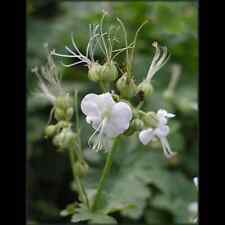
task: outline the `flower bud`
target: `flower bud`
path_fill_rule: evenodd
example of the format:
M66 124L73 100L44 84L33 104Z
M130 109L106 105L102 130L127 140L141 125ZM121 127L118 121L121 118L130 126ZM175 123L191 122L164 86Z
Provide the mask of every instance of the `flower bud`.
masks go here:
M64 135L62 141L62 148L66 148L67 149L75 145L76 139L76 134L69 129L63 129Z
M53 141L53 146L54 144L57 148L62 149L62 146L64 135L63 133L60 133L58 134L54 137L52 143Z
M86 175L87 175L89 168L88 164L85 162L83 162L77 161L74 166L74 171L76 174L77 175L81 177L82 177Z
M153 127L153 128L157 127L158 123L158 120L155 113L153 112L149 112L147 113L144 115L143 115L142 119L144 123L147 127Z
M136 94L136 90L137 88L135 83L133 79L129 78L126 73L122 75L118 80L116 84L117 88L119 91L121 96L125 98L131 98Z
M107 62L102 66L101 71L100 80L102 81L111 82L117 79L118 75L118 71L116 67L114 62L112 60L111 62Z
M138 85L137 90L137 94L142 98L146 98L144 97L148 96L152 95L153 91L153 85L152 87L151 83L148 82L144 80L145 81L143 81Z
M55 104L56 108L65 109L69 107L73 106L73 101L71 97L70 98L69 94L65 94L67 95L57 97L56 102Z
M132 121L132 126L137 130L141 130L144 126L144 124L142 120L137 118Z
M68 108L66 111L66 115L65 116L67 121L71 120L72 116L73 116L74 110L72 107Z
M45 132L45 136L46 138L51 137L55 134L57 128L56 125L50 125L46 127Z
M56 108L54 112L54 116L57 121L64 120L65 119L65 115L64 110L60 108Z
M96 63L92 63L89 68L88 75L88 77L91 81L98 82L100 79L102 68L102 66L100 64Z
M75 144L76 138L76 134L71 131L71 129L67 128L63 128L65 129L61 129L63 130L53 138L53 144L60 149L67 149L71 147Z

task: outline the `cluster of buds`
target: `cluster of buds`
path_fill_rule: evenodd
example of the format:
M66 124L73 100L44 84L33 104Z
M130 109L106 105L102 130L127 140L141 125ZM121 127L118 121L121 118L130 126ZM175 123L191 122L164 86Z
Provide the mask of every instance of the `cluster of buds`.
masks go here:
M78 134L72 130L72 124L71 120L74 114L74 103L73 99L69 93L62 87L59 72L52 58L51 54L48 54L48 63L44 66L39 69L34 67L33 71L37 76L39 80L39 90L37 94L45 98L52 104L52 108L48 124L45 130L45 138L51 138L53 144L59 152L70 151L75 152L78 147ZM78 175L82 176L87 173L88 169L87 163L80 157L78 157L78 154L74 154L74 161L75 159L74 168L74 172ZM54 118L55 124L49 124Z

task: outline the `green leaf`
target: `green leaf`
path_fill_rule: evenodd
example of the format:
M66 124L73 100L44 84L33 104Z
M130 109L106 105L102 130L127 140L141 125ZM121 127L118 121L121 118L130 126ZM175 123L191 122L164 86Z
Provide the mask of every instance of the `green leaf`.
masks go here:
M77 223L78 222L85 221L89 221L90 224L115 224L117 223L115 219L109 216L102 213L97 212L93 212L86 208L78 208L75 213L72 217L71 222Z

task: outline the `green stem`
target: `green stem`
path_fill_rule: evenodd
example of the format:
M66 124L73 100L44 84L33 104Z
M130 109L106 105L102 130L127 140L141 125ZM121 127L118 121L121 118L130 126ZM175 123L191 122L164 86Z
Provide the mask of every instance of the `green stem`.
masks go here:
M69 156L72 169L73 176L76 183L78 187L78 192L80 197L81 196L82 201L86 203L89 209L89 203L88 198L83 185L80 178L76 173L74 170L75 160L73 148L70 148L69 151Z
M112 160L113 154L116 148L116 140L115 140L112 148L110 152L108 153L105 165L101 176L100 181L98 185L97 190L93 204L91 209L93 210L91 211L95 211L96 209L101 196L102 190L105 184L106 180L107 176L108 177L112 164Z

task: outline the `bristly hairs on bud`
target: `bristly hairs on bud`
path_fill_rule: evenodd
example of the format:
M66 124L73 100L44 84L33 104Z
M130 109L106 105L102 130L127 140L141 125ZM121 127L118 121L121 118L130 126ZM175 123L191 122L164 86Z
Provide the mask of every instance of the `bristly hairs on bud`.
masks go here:
M170 54L168 52L167 47L163 46L164 47L159 46L159 45L155 40L152 44L152 45L156 50L153 58L152 63L151 63L147 74L146 81L150 83L153 77L158 70L167 62L170 57Z
M60 96L65 95L65 92L61 84L61 76L58 70L50 53L48 49L48 46L45 44L47 51L48 56L47 57L47 64L44 66L40 66L40 72L38 67L34 67L32 70L33 73L35 73L39 81L38 85L39 89L39 91L35 94L37 95L45 98L54 105L55 102L57 97Z
M55 50L52 50L51 55L60 56L58 57L73 58L77 59L79 60L70 64L65 64L62 62L60 62L64 65L62 66L69 67L83 63L89 67L93 64L91 63L95 63L94 57L94 53L96 49L97 41L96 42L96 37L99 36L98 29L99 29L99 25L95 25L95 26L90 24L89 27L89 35L90 35L88 43L86 49L86 55L82 54L77 45L73 37L74 36L72 32L71 34L71 38L72 44L74 49L72 50L67 46L65 46L65 49L70 53L68 54L60 54L55 52Z

